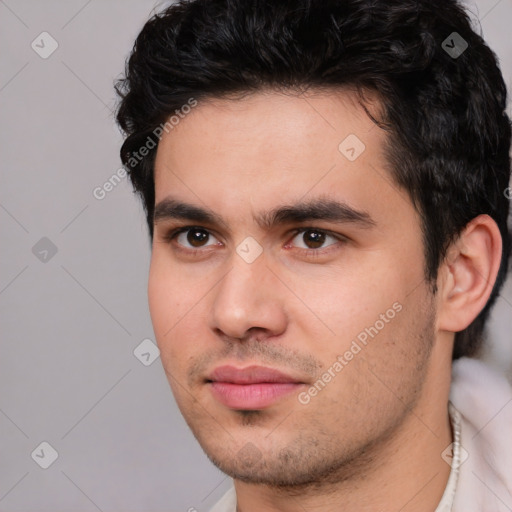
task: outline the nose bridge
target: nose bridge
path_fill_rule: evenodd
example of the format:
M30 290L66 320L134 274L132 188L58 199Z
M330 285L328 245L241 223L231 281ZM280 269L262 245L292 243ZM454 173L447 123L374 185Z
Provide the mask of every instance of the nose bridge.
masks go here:
M279 287L273 282L276 278L271 271L263 254L251 261L245 259L243 255L233 253L231 268L220 282L216 288L212 310L212 327L231 337L242 338L249 329L254 328L264 329L275 335L285 329L286 317L281 298L278 294Z

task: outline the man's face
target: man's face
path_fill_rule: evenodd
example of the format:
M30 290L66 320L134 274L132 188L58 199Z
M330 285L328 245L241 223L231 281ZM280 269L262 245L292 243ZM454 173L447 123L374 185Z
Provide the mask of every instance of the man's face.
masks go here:
M151 316L162 362L182 414L206 453L224 472L245 481L278 485L306 484L338 475L353 461L372 457L410 418L409 411L423 407L423 391L431 378L428 362L435 336L435 307L424 274L424 258L420 221L406 193L397 187L384 167L384 135L348 92L299 96L262 92L242 99L201 102L159 143L155 167L155 187L157 211L148 290Z

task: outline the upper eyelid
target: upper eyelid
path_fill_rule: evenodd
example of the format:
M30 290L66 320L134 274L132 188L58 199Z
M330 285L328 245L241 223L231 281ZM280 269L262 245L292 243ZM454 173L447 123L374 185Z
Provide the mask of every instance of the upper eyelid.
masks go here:
M346 238L345 236L339 233L334 232L328 229L318 227L311 225L307 225L309 226L297 227L286 231L296 234L307 231L317 231L336 237L342 237ZM168 232L170 234L175 234L193 229L201 229L215 235L216 231L204 226L198 225L184 225L182 226L178 226L174 228L169 229Z
M186 232L195 229L205 230L208 234L213 236L218 239L220 236L210 229L206 228L202 226L194 225L188 225L186 226L177 227L168 231L166 235L164 232L164 237L168 239L175 239L179 235Z
M307 231L317 231L334 238L340 242L348 242L349 238L343 234L334 232L330 230L320 228L312 227L306 227L304 228L298 228L293 231L293 236L294 238L298 235Z
M343 237L343 235L339 233L334 232L330 230L313 226L305 226L307 227L296 228L292 230L292 233L298 234L303 232L310 231L316 231L335 237Z

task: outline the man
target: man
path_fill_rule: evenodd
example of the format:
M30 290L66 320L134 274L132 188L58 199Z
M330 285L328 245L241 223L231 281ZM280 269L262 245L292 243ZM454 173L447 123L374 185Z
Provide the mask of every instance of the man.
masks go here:
M511 238L507 228L511 128L506 112L506 90L493 53L473 30L463 9L453 0L292 0L194 0L173 5L144 25L117 89L122 98L117 118L127 137L120 154L145 208L153 247L148 290L151 317L165 372L184 418L211 461L234 480L234 486L215 508L215 512L294 511L512 511L510 420L512 392L507 382L476 359L488 314L506 275Z

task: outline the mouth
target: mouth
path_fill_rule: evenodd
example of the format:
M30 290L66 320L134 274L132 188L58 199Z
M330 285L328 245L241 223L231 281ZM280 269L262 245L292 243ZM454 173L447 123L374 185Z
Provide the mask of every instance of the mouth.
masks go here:
M240 369L230 366L222 366L217 368L207 377L206 382L210 389L214 398L227 407L238 410L256 410L266 408L305 385L302 381L275 369L259 366L252 366Z

